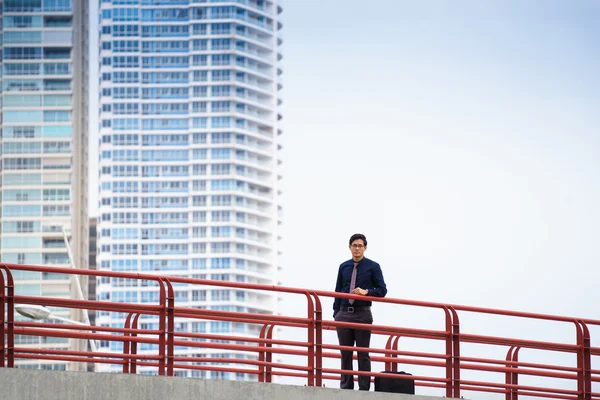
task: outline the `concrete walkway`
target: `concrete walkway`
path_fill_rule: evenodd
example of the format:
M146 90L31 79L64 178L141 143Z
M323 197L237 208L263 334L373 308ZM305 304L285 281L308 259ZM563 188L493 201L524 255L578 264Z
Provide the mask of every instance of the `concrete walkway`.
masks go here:
M303 400L307 399L324 400L434 400L442 399L437 397L353 391L344 391L337 389L309 387L249 382L222 381L186 378L99 373L32 370L5 368L0 368L0 399L13 400L190 400L280 400Z

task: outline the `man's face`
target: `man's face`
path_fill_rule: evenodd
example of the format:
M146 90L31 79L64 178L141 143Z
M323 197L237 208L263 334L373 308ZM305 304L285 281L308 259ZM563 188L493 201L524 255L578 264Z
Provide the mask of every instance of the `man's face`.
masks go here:
M351 251L353 259L358 260L362 258L366 249L366 247L362 239L356 239L351 243L349 247Z

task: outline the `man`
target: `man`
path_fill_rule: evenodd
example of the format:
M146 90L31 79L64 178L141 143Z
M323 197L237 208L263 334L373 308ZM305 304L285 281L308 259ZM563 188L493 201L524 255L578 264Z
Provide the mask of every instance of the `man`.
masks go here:
M367 240L364 234L353 234L349 241L349 248L353 258L341 264L339 268L335 292L350 293L363 296L385 297L387 291L380 265L364 256L367 246ZM336 298L333 305L335 321L357 323L372 324L371 301L367 300L353 300ZM349 346L370 347L371 330L367 330L343 328L338 327L337 332L340 346ZM353 370L353 351L341 350L341 370ZM369 352L358 351L358 363L359 371L371 371ZM341 374L340 388L354 390L354 375ZM370 390L370 376L358 376L359 390Z

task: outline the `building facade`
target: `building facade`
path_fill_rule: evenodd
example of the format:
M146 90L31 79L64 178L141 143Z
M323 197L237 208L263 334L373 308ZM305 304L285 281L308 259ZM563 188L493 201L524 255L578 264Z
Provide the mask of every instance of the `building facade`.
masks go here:
M99 204L97 266L99 270L151 272L207 279L276 285L279 265L278 245L280 217L278 136L281 132L278 93L280 89L279 18L282 9L273 0L101 0L99 4L99 96ZM180 305L241 312L276 313L277 299L273 294L190 286L176 286L176 302ZM118 279L104 279L97 283L98 300L137 302L158 302L157 287L139 287ZM259 328L242 324L183 320L177 321L177 330L257 336ZM239 357L254 356L186 348L179 350L180 355ZM123 327L124 315L99 313L95 322L106 326ZM209 378L248 379L243 373L237 376L205 371L192 371L189 375ZM104 343L100 351L121 351L120 345ZM154 320L146 318L140 322L143 328L157 328ZM142 345L141 351L151 351L153 347Z
M78 268L87 268L88 254L87 153L88 149L87 116L88 45L87 24L87 1L61 0L5 0L0 3L2 16L1 37L1 137L1 171L0 192L1 198L0 257L1 262L20 264L40 264L65 267L70 265L62 230L66 231L70 239L75 263ZM14 272L18 293L35 296L56 295L75 298L75 289L67 275ZM61 349L86 345L60 338L49 338L42 343L29 343L29 337L17 337L18 344L42 345ZM20 361L20 367L59 369L68 368L65 364ZM53 310L55 314L76 319L80 317L77 312Z

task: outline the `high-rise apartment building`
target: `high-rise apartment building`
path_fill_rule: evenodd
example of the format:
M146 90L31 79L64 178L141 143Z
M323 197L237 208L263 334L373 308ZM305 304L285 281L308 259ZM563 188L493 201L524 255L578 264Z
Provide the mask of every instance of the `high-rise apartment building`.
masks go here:
M1 26L1 108L1 168L0 192L1 198L0 260L7 263L70 266L62 231L68 232L76 266L87 269L88 258L87 177L87 92L88 68L87 1L63 0L0 0ZM75 289L66 275L14 272L18 294L74 297ZM59 348L86 346L75 340L71 344L64 338L47 338L41 343L35 338L19 336L16 343ZM67 368L65 363L19 361L20 367L62 369ZM78 313L52 309L55 314L78 319Z
M99 21L99 109L99 205L97 265L100 270L152 272L207 279L268 284L276 284L278 265L278 226L280 222L278 139L280 133L278 107L280 44L278 33L280 8L274 0L100 0ZM176 301L179 305L243 312L275 313L277 301L274 294L191 286L176 286ZM128 280L102 279L97 285L98 300L157 303L158 288L134 286ZM177 330L257 336L256 327L239 323L177 320ZM95 321L99 324L123 327L123 315L100 313ZM215 372L194 371L193 376L229 379L249 379ZM210 350L179 349L180 355L212 356ZM157 328L153 318L143 318L140 323L143 328ZM102 351L122 349L118 343L103 343ZM225 354L225 356L254 357L249 355ZM152 347L141 345L141 353Z

